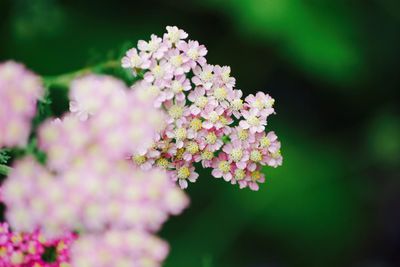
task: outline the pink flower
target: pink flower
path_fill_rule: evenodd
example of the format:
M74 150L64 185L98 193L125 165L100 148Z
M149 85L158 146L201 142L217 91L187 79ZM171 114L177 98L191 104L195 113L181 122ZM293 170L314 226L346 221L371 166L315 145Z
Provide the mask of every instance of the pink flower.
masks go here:
M170 45L171 46L176 44L181 40L186 39L188 36L188 34L184 31L175 26L168 26L166 27L167 33L164 34L164 40L166 40Z
M199 175L194 171L194 167L189 165L183 161L178 161L175 166L176 170L172 171L170 171L170 175L171 175L173 181L178 181L179 185L182 189L184 189L188 187L188 183L187 181L193 182L194 183L197 179Z
M206 63L206 60L204 56L207 54L207 50L205 46L203 45L198 45L200 44L196 41L189 40L188 42L182 41L179 42L177 46L180 50L184 52L186 56L190 59L189 64L191 68L195 68L197 64L197 63L202 66Z
M35 114L37 101L43 96L44 91L41 79L37 76L28 70L21 64L12 61L8 61L0 64L0 144L0 148L4 146L9 147L26 145L30 131L31 121Z
M179 53L181 52L177 49L173 49L168 51L167 56L168 54L168 63L172 65L174 69L173 74L176 76L182 75L190 71L190 65L186 63L190 60L189 59L186 55Z
M240 119L241 115L242 117L241 113L240 113L244 106L243 104L243 100L241 99L243 94L241 90L231 90L229 93L228 97L229 105L229 109L228 114L232 114L234 115L236 119Z
M170 85L168 86L166 90L171 92L175 98L176 100L181 101L185 100L185 96L184 92L190 91L192 88L190 82L191 81L185 77L187 76L182 75L180 76L175 76L175 79L171 81Z
M226 181L230 181L233 177L231 171L232 166L229 162L228 156L226 153L220 152L222 153L219 153L218 157L213 159L212 164L212 174L215 178L219 178L224 177L222 178Z
M70 104L70 111L78 116L80 120L84 121L98 112L102 108L112 95L116 93L123 94L123 91L127 89L123 82L117 79L110 76L89 75L77 79L72 82L69 95L71 101Z
M266 123L266 117L262 116L261 115L256 109L251 109L250 111L246 110L244 110L241 112L244 118L244 119L239 122L240 127L244 129L249 129L251 133L259 133L263 131L264 131Z
M214 108L209 106L202 112L201 116L206 120L203 123L203 128L204 128L208 130L214 127L217 129L219 129L223 127L224 126L221 122L220 120L220 116L224 113L224 111L223 107L219 106L218 106Z
M144 80L149 83L153 83L157 86L162 87L166 87L172 79L174 70L170 63L169 64L167 60L161 60L160 62L154 61L152 63L150 67L148 72L146 72L144 76Z
M223 143L222 138L223 132L220 130L211 130L203 129L198 133L198 137L197 137L199 144L200 148L203 150L205 149L209 151L214 152L218 150L222 147Z
M236 167L240 169L245 169L247 165L247 163L249 159L249 153L245 146L242 146L242 142L238 141L234 141L234 142L226 144L222 149L228 156L229 157L229 161L235 163Z
M169 251L169 247L167 243L157 237L145 232L138 230L121 231L119 230L109 230L101 234L94 234L82 236L73 244L71 249L72 259L71 266L102 267L125 266L136 266L140 267L149 266L161 266L162 261L165 259ZM95 257L92 255L98 255Z
M273 105L275 101L274 99L269 96L269 95L262 92L258 92L255 96L251 94L245 98L246 105L251 108L249 109L254 109L259 112L261 116L266 117L274 113Z
M132 48L126 52L126 56L123 57L121 63L122 61L122 67L125 68L132 68L133 70L133 74L136 75L136 69L148 69L150 66L151 62L149 59L150 55L147 53L141 52L140 54L138 53L136 48Z
M151 40L148 42L141 40L138 43L138 48L139 50L147 53L153 58L158 60L162 58L164 55L167 50L168 52L168 45L164 43L162 39L153 34L151 36Z
M214 72L213 74L214 66L212 65L207 64L201 67L200 66L196 66L193 70L194 75L196 75L192 78L192 82L197 86L201 86L208 90L212 87L214 78Z
M141 168L149 168L153 166L160 166L176 174L177 170L175 166L182 164L190 169L197 162L201 162L203 167L214 167L213 172L219 177L223 177L242 188L250 186L255 189L257 183L250 182L249 177L263 165L267 165L275 167L282 163L279 141L270 133L267 138L265 131L268 116L274 113L273 104L274 100L268 95L261 92L248 96L244 101L242 91L234 88L236 81L231 75L231 67L207 64L206 56L207 50L205 46L196 41L186 41L187 33L176 27L169 26L162 39L154 36L149 42L140 41L139 49L147 53L151 53L148 47L151 42L157 52L164 44L168 49L162 49L162 57L151 56L152 63L149 69L144 71L144 78L148 89L157 95L154 105L167 113L167 126L157 134L154 140L155 145L146 152L134 154ZM215 165L218 160L225 171ZM187 180L182 180L181 185L187 186ZM227 156L227 165L221 158ZM132 87L145 87L140 85Z
M231 70L232 69L228 66L224 66L222 67L218 65L216 65L214 69L214 71L216 79L216 85L221 87L224 86L230 89L232 89L235 85L235 78L230 76Z

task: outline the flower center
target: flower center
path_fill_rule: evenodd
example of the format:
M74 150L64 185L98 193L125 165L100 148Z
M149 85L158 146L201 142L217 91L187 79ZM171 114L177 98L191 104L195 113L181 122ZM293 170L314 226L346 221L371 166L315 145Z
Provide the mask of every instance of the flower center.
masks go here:
M167 159L163 158L158 158L160 159L157 159L156 163L158 167L163 168L167 168L169 164L169 161Z
M182 140L186 138L187 134L187 132L185 128L179 128L175 130L175 136L177 140Z
M235 175L235 179L238 180L243 180L245 177L245 171L241 169L236 169L234 175Z
M174 55L176 56L172 56L170 60L170 62L171 62L173 66L178 67L182 65L183 61L182 56L180 55Z
M264 147L262 148L270 146L271 143L269 139L265 136L260 139L260 143L261 147Z
M232 150L230 154L232 160L236 162L240 161L242 159L243 155L243 150L239 148L236 148L232 149Z
M157 78L161 78L164 74L164 70L160 65L156 65L152 70L153 75Z
M206 142L209 144L215 144L217 140L217 137L215 133L213 132L211 132L207 134L206 138Z
M222 160L224 161L219 162L218 167L218 169L224 173L226 173L230 171L230 165L228 161Z
M255 171L251 173L251 180L254 181L258 181L262 176L260 171Z
M203 71L200 76L200 78L204 81L211 81L209 80L213 79L213 75L212 71Z
M186 147L186 149L190 154L194 154L198 152L199 151L199 147L197 143L193 141L190 142L189 141Z
M199 54L197 50L198 49L192 48L191 48L187 51L187 55L193 60L197 60L199 56Z
M248 118L248 123L252 126L258 126L260 123L260 121L256 116L252 115Z
M213 123L217 122L219 118L219 116L217 112L215 111L213 111L209 113L209 120Z
M258 162L262 160L262 153L261 155L260 151L256 150L252 150L250 154L250 159L255 162Z
M187 179L190 175L190 171L188 167L186 166L182 166L184 167L179 168L177 174L178 178L181 179Z
M239 130L238 133L238 138L243 141L247 139L249 135L247 130L241 129L243 130Z
M132 159L137 165L141 165L141 164L145 163L146 159L146 157L142 155L136 155L132 157Z
M184 89L181 83L177 81L173 81L173 82L171 87L173 92L175 93L179 93L183 91Z
M178 149L176 153L175 158L178 160L182 159L183 155L185 151L185 148L181 148L179 149Z
M208 101L207 97L203 96L199 96L201 97L196 98L195 102L196 106L200 107L198 108L203 108L207 105Z
M211 152L207 150L205 151L201 154L201 158L204 160L211 160L213 158L214 154Z
M174 106L171 106L168 112L171 117L175 119L176 119L180 118L183 114L183 109L182 107L177 105L172 105Z
M136 66L140 65L141 61L141 59L139 55L136 54L130 58L131 64L132 66Z
M193 130L198 131L202 128L202 123L200 119L196 118L195 118L190 122L190 126Z
M220 101L226 99L228 93L227 92L226 88L223 87L219 87L214 90L214 97L218 100Z
M242 109L243 107L243 100L241 99L234 99L231 103L231 105L232 109L238 111Z

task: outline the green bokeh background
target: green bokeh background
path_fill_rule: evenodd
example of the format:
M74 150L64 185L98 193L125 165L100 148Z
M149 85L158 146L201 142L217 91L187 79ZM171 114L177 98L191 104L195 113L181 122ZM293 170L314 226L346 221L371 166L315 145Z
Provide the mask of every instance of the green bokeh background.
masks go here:
M166 25L176 25L187 31L190 37L206 45L209 51L208 60L211 64L230 65L238 87L248 94L261 90L270 93L276 100L277 115L270 119L268 129L275 130L282 142L283 166L276 169L266 169L267 181L257 193L239 189L210 176L205 170L196 184L190 186L191 207L180 216L170 219L160 234L170 242L172 250L164 267L232 267L335 266L400 266L400 113L399 109L400 67L400 2L395 0L219 0L119 1L0 0L0 60L13 59L23 62L30 68L41 75L56 75L76 70L111 59L116 59L140 39L148 39L151 33L162 34Z

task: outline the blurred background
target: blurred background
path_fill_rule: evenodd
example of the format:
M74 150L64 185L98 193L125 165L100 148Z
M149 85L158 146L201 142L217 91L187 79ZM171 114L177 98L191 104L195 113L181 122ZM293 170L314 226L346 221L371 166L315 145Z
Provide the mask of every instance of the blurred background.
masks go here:
M381 267L400 266L400 112L399 108L400 68L400 2L395 0L218 0L119 1L0 0L0 60L13 59L23 62L30 68L41 75L55 75L76 70L111 59L118 59L126 49L134 46L139 39L148 39L151 33L161 35L167 25L176 25L189 33L189 37L208 46L208 63L231 66L239 88L247 94L262 90L272 95L276 100L277 115L270 118L268 130L275 130L282 142L284 165L276 169L266 168L267 181L258 193L240 189L213 178L205 170L195 185L190 186L188 193L192 200L191 207L180 216L171 219L160 234L170 242L172 250L164 267L237 267L330 266Z

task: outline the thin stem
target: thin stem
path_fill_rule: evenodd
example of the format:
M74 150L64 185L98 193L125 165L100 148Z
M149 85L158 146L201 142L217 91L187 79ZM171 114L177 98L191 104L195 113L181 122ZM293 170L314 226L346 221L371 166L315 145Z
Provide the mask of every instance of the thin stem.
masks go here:
M85 68L72 72L60 75L54 76L47 76L43 77L43 79L47 87L55 86L60 87L68 87L70 82L77 77L92 73L100 73L108 69L111 69L116 68L120 66L120 62L115 60L111 60L113 61L110 61L93 66Z
M12 169L12 168L2 164L0 164L0 175L2 175L7 176Z

